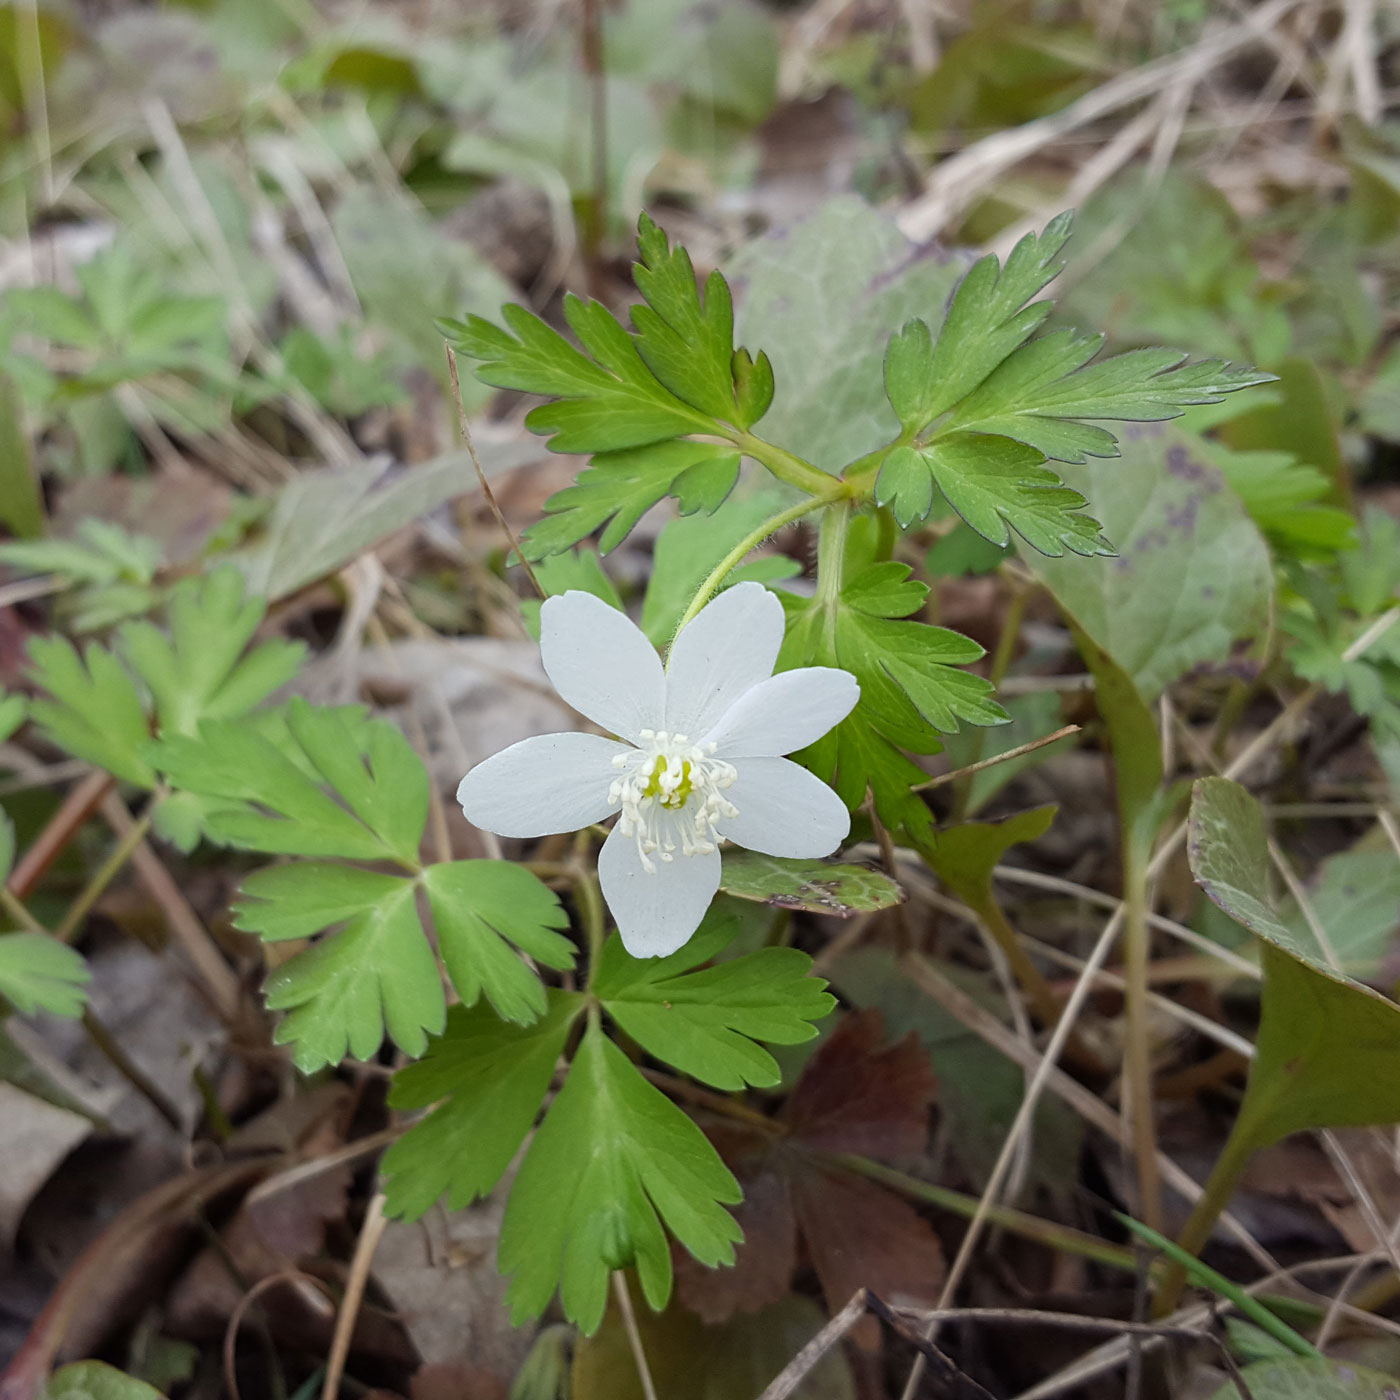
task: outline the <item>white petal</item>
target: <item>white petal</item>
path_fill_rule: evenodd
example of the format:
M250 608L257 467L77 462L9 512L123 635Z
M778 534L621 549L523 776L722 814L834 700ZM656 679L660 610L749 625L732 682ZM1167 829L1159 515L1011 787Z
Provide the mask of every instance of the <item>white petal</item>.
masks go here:
M508 747L475 766L461 781L456 795L469 822L506 837L534 837L575 831L601 820L615 810L608 802L608 791L618 771L611 763L614 756L631 752L631 747L596 735L567 733L532 737Z
M849 714L859 698L859 685L851 673L836 668L810 667L785 672L764 680L740 696L702 741L716 744L717 756L727 759L749 756L781 756L813 743Z
M730 588L711 601L676 637L670 649L666 674L666 720L663 727L672 734L682 733L693 741L714 725L740 695L771 675L784 635L784 610L778 598L757 582L743 582Z
M718 824L719 833L736 844L755 851L779 857L812 858L831 854L849 834L850 822L846 806L830 787L794 762L777 756L732 759L738 778L724 794L738 810L738 817L722 819Z
M626 616L590 593L572 590L545 600L541 612L541 651L544 668L559 695L576 710L616 735L636 741L642 728L662 729L665 681L659 656L649 640Z
M644 870L634 837L624 837L616 826L600 850L598 869L601 888L628 953L637 958L665 956L682 947L695 932L719 887L720 859L717 851L688 857L677 853L670 862L662 862L656 853L651 858L655 871Z

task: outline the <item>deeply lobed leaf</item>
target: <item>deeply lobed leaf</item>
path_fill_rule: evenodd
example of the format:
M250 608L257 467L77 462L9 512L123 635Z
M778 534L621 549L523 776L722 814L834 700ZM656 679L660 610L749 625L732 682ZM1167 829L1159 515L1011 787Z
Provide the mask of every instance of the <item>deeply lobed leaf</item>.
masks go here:
M535 1120L571 1028L585 1004L581 995L551 990L546 1014L529 1026L507 1024L483 1008L452 1007L443 1034L434 1040L421 1060L398 1071L388 1099L394 1109L433 1108L390 1149L383 1161L388 1214L416 1220L445 1194L449 1208L460 1209L494 1188Z
M566 1316L586 1332L594 1332L603 1318L611 1271L635 1266L648 1303L659 1311L671 1296L672 1268L663 1222L694 1257L708 1266L730 1263L740 1230L724 1205L740 1201L739 1185L693 1120L646 1080L595 1023L589 1025L563 1087L534 1138L507 1205L499 1253L500 1268L514 1275L508 1295L516 1321L540 1316L557 1286Z
M836 1006L823 980L810 976L811 958L794 948L770 948L696 971L734 937L734 924L711 920L680 951L665 958L641 960L629 957L616 935L606 944L592 987L618 1026L654 1056L715 1087L728 1090L775 1085L782 1078L776 1060L756 1042L796 1045L818 1034L813 1022L826 1016Z
M53 938L39 932L17 932L0 936L0 997L25 1016L44 1011L64 1017L77 1017L82 1013L86 1000L86 985L92 976L83 958L74 950Z

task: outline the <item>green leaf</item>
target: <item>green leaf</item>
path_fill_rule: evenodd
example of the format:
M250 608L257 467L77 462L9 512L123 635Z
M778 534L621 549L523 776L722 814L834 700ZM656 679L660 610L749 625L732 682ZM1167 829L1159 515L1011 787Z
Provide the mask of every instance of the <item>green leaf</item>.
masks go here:
M12 868L16 851L15 844L15 835L13 825L8 816L0 808L0 886L7 881Z
M1354 847L1323 860L1311 880L1308 899L1311 912L1326 933L1343 972L1361 981L1381 981L1383 974L1383 961L1393 946L1396 931L1400 926L1400 860L1389 844L1374 848ZM1313 948L1315 959L1325 956L1300 909L1290 899L1281 912L1299 945Z
M534 561L534 573L547 596L554 596L572 590L588 592L621 611L623 604L616 587L603 568L596 549L578 547ZM531 637L538 642L540 635L540 612L543 599L529 598L521 601L522 620Z
M1317 1348L1270 1311L1266 1305L1222 1274L1206 1265L1157 1231L1121 1212L1115 1212L1116 1219L1129 1231L1153 1246L1184 1268L1191 1282L1197 1286L1213 1290L1250 1318L1268 1335L1295 1355L1312 1358L1321 1358Z
M938 733L955 731L961 722L991 725L1005 721L1005 712L991 699L989 682L958 667L981 657L983 648L955 632L902 618L920 608L928 587L910 580L910 567L891 561L867 567L846 583L835 602L781 595L788 612L788 629L779 663L779 670L815 664L840 667L854 674L862 687L858 705L842 723L799 757L853 809L872 791L880 818L891 828L927 829L931 821L926 805L909 789L927 776L899 750L930 754L940 748Z
M9 374L0 373L0 522L14 535L21 538L39 537L44 530L45 516L38 478L34 470L29 439L24 430L21 414L21 401L18 387Z
M959 284L935 342L922 390L904 405L910 421L922 428L961 401L1038 328L1053 307L1051 302L1029 303L1064 267L1058 256L1069 236L1073 215L1066 211L1051 221L1041 234L1026 234L1009 254L1003 269L993 254L977 261Z
M923 404L933 370L933 341L927 322L912 317L891 339L886 353L884 371L886 393L904 429L910 433L917 432L927 420L923 415Z
M506 1210L499 1252L501 1271L514 1275L508 1294L515 1322L541 1315L557 1285L566 1316L588 1334L596 1330L604 1314L611 1271L635 1265L645 1297L653 1309L662 1309L671 1294L672 1270L663 1222L698 1261L708 1266L731 1263L740 1228L722 1205L739 1203L741 1193L735 1180L697 1125L645 1079L595 1023L589 1025L563 1087L537 1133L517 1177Z
M484 1006L451 1008L443 1034L432 1041L423 1059L397 1072L388 1099L394 1109L433 1109L389 1149L383 1161L388 1214L416 1220L445 1194L449 1208L460 1209L495 1187L535 1119L572 1026L585 1005L582 996L551 990L547 1013L528 1027L504 1023Z
M99 644L90 644L81 657L72 644L59 637L35 637L29 642L30 679L43 693L29 704L31 717L51 741L75 756L104 769L119 778L148 789L155 785L155 775L143 755L151 735L144 707L129 674L113 654Z
M7 694L0 688L0 743L8 740L24 723L28 713L28 706L24 696L16 694Z
M1294 1132L1330 1126L1388 1124L1400 1121L1400 1006L1321 963L1314 948L1300 942L1274 910L1269 888L1269 860L1262 809L1245 788L1224 778L1198 779L1193 790L1188 848L1193 875L1214 903L1263 941L1263 986L1260 1027L1247 1090L1226 1151L1235 1159L1241 1151L1261 1148Z
M876 481L875 498L877 504L891 507L900 526L906 529L916 522L925 519L932 509L934 497L934 480L930 465L921 452L910 446L895 447L885 458Z
M234 927L257 934L267 942L276 942L308 938L403 893L405 878L337 864L306 861L266 868L248 875L242 882L233 912Z
M1090 364L1105 337L1064 330L1038 338L1009 355L955 410L945 430L994 434L1025 443L1050 458L1083 463L1086 455L1112 457L1120 453L1113 433L1080 419L1151 421L1179 417L1189 405L1220 403L1225 395L1274 380L1274 375L1213 360L1188 362L1185 353L1168 349L1134 350Z
M399 730L386 722L366 719L358 708L315 707L296 697L287 710L287 724L296 759L275 745L251 719L203 722L197 737L167 736L148 748L153 763L177 787L231 804L210 814L207 831L215 841L268 853L395 861L414 868L428 808L428 779L422 763ZM322 790L328 785L339 801Z
M659 382L679 398L708 415L747 430L763 413L768 405L750 392L746 413L737 405L734 379L733 312L729 289L721 273L713 271L707 280L702 304L689 254L681 246L671 247L664 232L644 212L640 218L638 244L642 260L633 267L635 281L646 302L631 309L631 317L637 329L637 349ZM745 367L746 380L764 380L764 370ZM767 365L761 353L755 366Z
M802 1043L818 1035L813 1022L829 1014L836 1004L822 979L810 976L811 957L792 948L769 948L695 971L733 939L737 926L734 920L716 920L696 934L679 952L660 959L638 960L627 954L616 934L606 943L592 987L617 1025L653 1056L714 1087L727 1090L778 1085L782 1076L777 1062L757 1042L788 1045Z
M732 304L723 276L711 273L702 302L688 255L679 247L672 250L664 233L644 213L639 224L640 263L634 268L637 285L646 300L630 313L637 333L630 336L601 303L565 297L564 314L585 354L523 307L503 307L506 331L478 317L439 324L461 353L481 361L477 376L488 384L553 397L556 401L531 411L526 424L537 433L554 434L549 447L560 452L611 452L653 444L694 432L716 432L724 422L745 430L766 410L772 375L764 357L737 356L734 349Z
M1010 541L1009 525L1040 553L1058 558L1068 550L1078 555L1114 554L1113 546L1101 535L1099 521L1080 513L1089 502L1044 466L1041 453L1005 437L988 437L961 433L937 439L918 453L944 497L968 525L991 542L1004 546Z
M903 325L913 314L935 324L969 261L964 253L910 243L891 218L856 195L830 199L812 216L748 242L725 267L732 286L744 288L735 314L740 339L764 345L778 389L764 421L764 436L833 474L894 435L896 427L882 381L882 365L892 327Z
M559 930L567 928L570 921L557 896L531 872L502 860L468 860L430 866L422 876L436 928L441 958L463 1003L473 1006L484 992L502 1020L529 1023L545 1011L545 994L540 979L513 949L517 949L556 971L574 967L575 947Z
M737 544L780 508L786 498L774 490L762 489L751 494L733 494L708 520L695 516L669 521L662 529L653 551L653 565L643 604L641 623L643 631L659 647L669 643L689 601L712 568ZM783 556L759 557L733 571L726 580L726 586L748 579L766 582L800 573L800 564Z
M1392 1400L1397 1392L1396 1378L1344 1360L1292 1358L1260 1361L1242 1368L1240 1375L1254 1400ZM1211 1395L1210 1400L1238 1400L1240 1391L1234 1380L1229 1378Z
M1119 550L1110 563L1087 559L1049 559L1022 549L1026 564L1051 590L1060 606L1131 679L1147 702L1196 665L1226 660L1236 637L1260 635L1268 615L1274 577L1265 542L1195 437L1170 426L1144 426L1125 442L1122 462L1094 462L1064 469L1068 482L1091 499L1107 533Z
M1332 483L1323 472L1297 461L1291 453L1271 451L1234 451L1216 442L1207 443L1212 459L1259 528L1271 542L1306 557L1331 554L1355 542L1356 526L1350 514L1337 506L1319 503L1333 491Z
M17 932L0 936L0 997L12 1004L21 1014L30 1015L40 1010L66 1017L80 1016L86 1000L85 986L90 980L90 973L83 959L77 952L47 935L35 932Z
M740 454L724 445L672 439L631 449L597 453L575 482L545 501L546 517L527 528L521 542L524 555L533 560L558 553L607 524L598 543L602 553L608 553L628 535L646 511L668 494L677 495L682 514L713 513L728 495L739 475Z
M48 1379L42 1400L163 1400L161 1393L145 1382L128 1375L103 1362L89 1360L71 1363L60 1368Z
M168 605L169 636L147 621L126 623L119 633L119 644L132 669L143 679L153 696L162 735L194 735L201 720L235 718L253 707L296 675L306 650L302 644L280 640L267 642L244 654L267 609L262 598L245 598L243 578L237 569L225 565L204 578L188 579L175 588Z
M439 1033L444 1025L446 1006L437 965L418 920L412 881L397 879L381 898L354 913L340 934L321 940L277 969L267 980L265 991L268 1008L290 1012L277 1027L275 1042L295 1045L294 1058L303 1073L338 1063L348 1053L363 1061L377 1054L386 1032L411 1057L424 1053L428 1032Z
M864 866L775 857L732 847L723 853L721 889L735 897L788 909L844 917L889 908L904 901L905 894L889 876Z
M297 473L280 491L257 543L230 557L248 578L249 591L274 602L337 570L387 536L476 485L476 474L469 454L454 451L402 471L372 461ZM477 451L488 480L529 459L531 445L481 444Z

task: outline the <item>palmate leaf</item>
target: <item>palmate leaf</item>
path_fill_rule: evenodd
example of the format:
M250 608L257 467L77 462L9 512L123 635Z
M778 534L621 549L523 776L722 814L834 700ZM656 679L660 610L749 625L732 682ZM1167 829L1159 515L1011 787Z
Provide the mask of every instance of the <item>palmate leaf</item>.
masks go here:
M670 1252L662 1222L697 1260L710 1267L733 1262L733 1246L742 1234L724 1204L738 1204L741 1194L736 1181L693 1120L648 1082L594 1022L585 1033L563 1087L539 1129L517 1177L506 1210L498 1258L502 1271L514 1275L507 1296L516 1322L540 1316L558 1286L565 1314L585 1332L594 1332L603 1318L611 1271L634 1265L649 1305L658 1311L668 1302L672 1284Z
M857 676L862 697L848 718L797 757L854 808L871 792L882 820L893 829L910 823L912 830L926 830L931 820L927 807L909 788L927 776L902 751L931 754L940 748L939 733L954 732L963 723L982 725L1006 722L1006 712L990 698L992 687L986 680L960 668L983 655L982 647L959 634L907 618L921 607L928 587L909 578L910 567L892 561L869 566L846 583L834 604L780 594L788 611L788 627L778 669L818 664L841 667Z
M47 737L65 751L102 768L120 779L147 788L154 786L155 775L143 755L151 734L144 706L130 675L111 651L97 643L90 644L81 656L71 643L58 637L35 637L29 642L29 677L41 693L30 704L30 715Z
M298 1066L308 1070L337 1062L348 1052L363 1060L377 1053L385 1032L407 1053L422 1054L428 1032L442 1031L445 1007L440 975L418 913L414 891L420 880L325 862L301 862L258 871L243 881L234 924L271 942L310 937L340 924L345 926L281 966L267 982L268 1006L292 1012L277 1029L278 1043L295 1043ZM547 1007L544 987L510 944L553 969L573 967L574 945L556 931L568 922L558 898L530 872L507 862L478 860L435 865L423 873L442 961L464 1005L475 1005L484 993L504 1022L529 1023Z
M930 513L935 483L946 500L971 528L995 545L1008 545L1011 527L1039 552L1057 558L1068 550L1079 555L1113 554L1113 547L1102 537L1098 521L1082 513L1088 502L1045 466L1043 452L1007 437L985 436L978 432L940 437L924 448L897 447L884 462L875 487L877 504L890 504L900 524L905 527Z
M1076 420L1095 419L1154 421L1179 417L1187 406L1218 403L1230 393L1274 380L1274 375L1216 360L1188 362L1185 352L1158 348L1134 350L1091 364L1104 341L1103 335L1080 335L1066 329L1039 338L1011 353L956 409L943 430L993 434L1017 440L1056 460L1083 462L1086 455L1111 457L1119 455L1115 436L1104 428Z
M715 511L728 495L738 478L740 459L738 452L719 444L676 439L628 449L596 454L574 483L546 500L544 518L528 527L521 540L524 556L534 561L561 552L606 524L598 546L606 554L627 536L645 512L668 494L676 496L681 514Z
M19 932L0 935L0 997L25 1016L43 1010L63 1017L76 1017L81 1014L86 1000L85 988L91 975L83 959L77 952L45 934L34 932Z
M414 868L428 809L428 779L422 763L396 726L367 718L359 707L318 707L296 697L286 711L286 723L295 758L282 750L250 720L204 721L196 736L167 736L149 748L152 763L179 789L227 802L209 815L208 834L217 842L268 853L394 861ZM330 786L338 802L323 787Z
M226 565L204 578L186 580L173 591L168 608L169 635L147 621L127 623L118 633L122 654L152 692L161 734L193 734L200 719L226 719L245 713L294 676L306 652L303 644L279 640L267 642L244 654L266 612L266 602L259 597L245 598L242 574Z
M390 1149L383 1161L388 1214L416 1220L444 1195L451 1209L462 1208L494 1188L535 1120L572 1026L585 1005L582 995L551 990L547 1013L527 1027L505 1023L484 1008L453 1007L448 1014L446 1028L418 1063L406 1066L395 1076L388 1100L394 1109L433 1109Z
M823 980L810 976L811 958L792 948L770 948L697 971L733 938L737 924L731 921L710 920L679 952L660 959L637 960L629 956L616 935L606 945L592 987L618 1026L652 1055L717 1088L729 1090L776 1085L782 1078L776 1060L756 1042L796 1045L817 1035L814 1023L836 1006Z
M962 400L1038 328L1052 309L1050 301L1028 304L1063 268L1058 256L1071 230L1072 214L1067 212L1054 218L1040 235L1028 234L1013 249L1002 268L993 254L974 264L957 288L935 341L924 322L912 320L892 339L886 361L886 391L902 425L910 432L918 432Z
M532 313L512 304L502 309L508 331L477 317L441 324L459 352L482 362L477 376L490 385L553 397L559 401L533 410L526 422L534 431L554 435L549 447L560 452L606 452L658 442L688 433L714 431L718 420L746 429L762 415L771 396L771 372L763 392L766 360L737 357L732 342L732 307L723 277L712 274L702 303L688 257L682 249L671 249L663 232L644 214L638 227L642 260L635 272L647 304L634 309L635 336L629 334L603 305L569 296L564 303L565 318L587 354L582 353Z

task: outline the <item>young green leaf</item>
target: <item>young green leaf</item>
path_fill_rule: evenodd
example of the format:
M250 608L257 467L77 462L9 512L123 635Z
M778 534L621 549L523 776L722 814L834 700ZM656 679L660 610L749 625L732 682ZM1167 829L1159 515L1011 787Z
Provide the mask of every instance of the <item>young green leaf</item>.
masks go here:
M251 719L203 722L197 737L167 736L149 748L152 762L176 787L231 803L210 813L207 833L218 842L269 853L395 861L414 868L427 814L428 779L422 763L399 730L387 722L369 720L356 708L316 707L297 697L287 709L287 726L296 757L284 753ZM339 802L322 790L328 785Z
M903 423L916 430L930 423L969 394L1039 327L1051 310L1052 302L1028 303L1058 274L1064 263L1057 258L1070 233L1073 215L1066 211L1051 221L1040 235L1028 234L1015 246L1002 269L993 254L976 262L957 288L931 353L925 358L916 332L908 349L898 352L902 372L897 378L901 402L894 405ZM905 354L911 363L905 370Z
M1099 521L1081 513L1088 502L1044 466L1041 452L1007 438L960 433L938 438L919 453L946 500L968 525L994 544L1007 545L1010 525L1038 552L1060 558L1068 550L1078 555L1114 554L1113 548L1101 534Z
M533 561L561 552L606 524L598 548L606 554L628 535L644 513L669 493L677 497L681 513L712 512L725 500L738 477L740 454L724 445L676 439L623 450L596 454L574 483L546 500L544 517L526 529L521 543L524 554Z
M728 286L717 269L708 276L702 304L689 254L681 246L671 247L665 233L644 213L640 218L638 243L642 261L634 265L634 279L646 302L631 309L639 353L658 380L677 397L710 416L747 430L769 407L760 386L767 382L767 398L771 398L771 374L764 356L742 365L746 391L742 407L736 392L733 337L733 308Z
M708 1266L731 1263L740 1230L723 1204L737 1204L741 1194L736 1181L696 1124L648 1082L594 1023L583 1038L564 1085L534 1139L518 1175L506 1210L499 1252L501 1271L514 1275L508 1295L516 1322L541 1315L558 1286L566 1316L589 1334L603 1319L611 1271L635 1265L648 1303L659 1311L671 1293L672 1269L663 1221L693 1256Z
M585 1005L581 995L551 990L547 1013L528 1027L504 1023L485 1008L452 1007L443 1034L432 1041L424 1058L396 1073L388 1100L394 1109L433 1109L390 1149L383 1161L388 1214L416 1220L445 1194L450 1208L461 1209L496 1186L537 1115L571 1027Z
M305 1072L338 1063L348 1053L363 1061L377 1054L386 1032L411 1057L424 1053L428 1032L439 1033L444 1025L446 1007L439 971L418 919L412 881L389 878L393 883L380 898L357 911L339 934L321 940L277 969L268 979L265 991L269 1009L290 1011L276 1029L277 1044L295 1044L295 1063Z
M8 740L24 723L28 713L28 706L24 697L17 694L8 694L0 687L0 743Z
M541 964L559 971L574 967L575 947L559 930L568 927L568 917L557 896L533 874L519 866L501 860L468 860L430 866L423 875L444 964L463 1003L473 1006L484 992L502 1020L527 1024L545 1012L545 991L538 977L514 951L513 945Z
M608 452L647 445L695 432L712 433L724 422L745 430L765 412L772 393L772 372L761 354L756 361L734 351L732 305L724 278L712 273L702 302L688 255L680 248L671 249L664 233L644 214L638 230L642 261L636 267L636 282L646 301L631 311L636 334L631 336L600 303L566 297L564 314L586 355L528 311L513 305L502 308L508 331L473 315L465 322L440 322L440 327L461 353L483 362L477 376L489 384L552 397L558 401L533 410L526 422L535 432L556 434L549 447L560 452Z
M926 518L932 509L934 498L934 484L929 465L920 451L908 446L900 446L891 451L882 464L875 486L875 500L878 505L891 507L900 526L905 529Z
M64 1017L80 1016L86 999L85 985L90 981L90 973L83 959L77 952L45 934L34 932L17 932L0 936L0 997L26 1016L42 1010Z
M956 409L942 431L992 434L1025 443L1051 459L1082 463L1086 456L1119 456L1116 438L1107 429L1079 420L1096 419L1154 421L1178 417L1191 405L1218 403L1228 394L1274 380L1274 375L1216 360L1189 362L1185 353L1168 349L1137 349L1091 364L1105 337L1064 330L1042 336L1010 354Z
M296 674L306 649L299 643L278 640L266 642L245 655L245 651L265 613L267 604L260 598L244 598L243 576L232 566L224 566L205 577L186 580L173 591L168 608L169 635L145 621L127 623L119 632L119 643L126 659L152 692L162 735L194 735L200 720L232 718L246 712Z
M927 806L909 789L927 776L899 750L933 754L940 748L938 732L954 732L961 722L985 725L1005 722L1006 714L990 697L992 686L982 678L959 668L983 655L981 646L951 631L904 618L920 608L928 587L909 579L910 567L892 561L869 566L846 583L835 602L782 595L790 617L779 669L815 664L837 666L854 674L862 687L859 704L841 724L799 756L810 769L832 785L847 804L855 808L872 791L881 820L894 829L910 822L911 829L926 830L930 823Z
M151 734L144 706L127 671L110 651L98 644L89 644L82 656L65 639L35 637L29 642L30 678L43 693L30 703L30 715L48 737L64 750L110 772L120 779L147 788L154 787L155 775L144 756Z
M835 1008L835 999L825 992L826 982L810 975L811 957L792 948L770 948L696 971L734 937L734 925L716 921L696 934L679 952L660 959L638 960L629 956L616 935L605 946L592 987L618 1026L652 1055L717 1088L729 1090L776 1085L782 1078L776 1060L756 1043L798 1044L818 1034L814 1023Z

